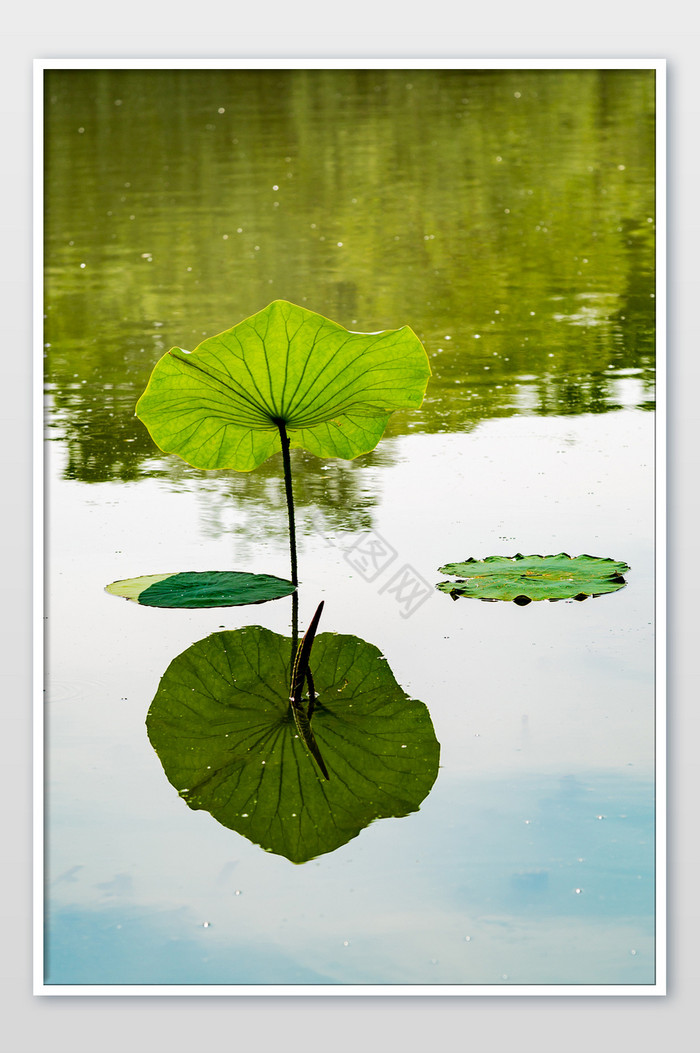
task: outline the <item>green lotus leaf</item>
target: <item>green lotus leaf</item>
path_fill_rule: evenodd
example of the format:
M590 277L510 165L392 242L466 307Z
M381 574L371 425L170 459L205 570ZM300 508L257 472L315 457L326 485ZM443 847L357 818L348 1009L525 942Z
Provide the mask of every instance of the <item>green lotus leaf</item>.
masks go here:
M313 312L279 299L227 331L203 341L192 353L174 347L156 363L146 389L137 404L136 412L161 450L177 454L196 468L250 471L282 448L278 423L284 424L292 447L302 447L319 456L352 459L375 448L393 410L420 407L430 374L427 352L409 326L371 334L355 333Z
M207 810L219 822L267 850L299 863L339 848L377 818L404 816L418 809L437 777L440 750L426 706L404 694L377 648L355 637L325 633L316 637L311 654L315 699L311 726L329 773L326 780L307 751L295 723L290 704L292 640L257 626L216 633L196 643L175 658L163 676L146 718L148 734L168 779L191 808Z
M491 556L483 560L468 559L462 562L447 564L439 568L440 573L458 576L460 580L453 582L441 582L435 587L456 599L461 597L513 601L521 605L537 600L583 599L617 591L625 586L624 574L630 569L626 563L584 554L573 558L566 553L544 556L536 555L525 556L519 553L513 557Z
M115 582L106 587L106 591L147 606L171 608L205 608L234 606L261 603L287 596L295 592L295 586L289 581L271 575L229 571L211 571L207 572L185 572L137 577Z

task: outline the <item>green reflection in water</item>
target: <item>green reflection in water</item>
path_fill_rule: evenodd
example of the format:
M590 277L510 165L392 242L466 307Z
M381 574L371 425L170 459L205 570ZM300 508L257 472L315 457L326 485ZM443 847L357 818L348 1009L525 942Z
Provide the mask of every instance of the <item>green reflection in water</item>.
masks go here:
M404 816L417 810L437 778L440 749L426 705L405 695L378 649L357 637L325 633L315 638L311 660L315 699L312 721L313 734L329 771L321 777L299 734L290 705L292 640L255 625L238 630L217 633L197 642L173 660L163 676L147 717L148 735L169 780L192 809L205 809L224 826L236 831L267 850L299 863L338 849L378 818Z
M278 297L297 302L353 328L374 331L405 318L426 346L434 373L421 414L396 413L386 433L468 431L486 418L522 413L542 415L608 411L622 404L651 407L654 351L654 73L642 70L457 71L453 70L53 70L46 72L46 339L50 434L68 442L68 477L91 481L176 473L171 459L158 457L132 410L157 358L174 345L190 348ZM354 490L354 469L342 472L343 504Z

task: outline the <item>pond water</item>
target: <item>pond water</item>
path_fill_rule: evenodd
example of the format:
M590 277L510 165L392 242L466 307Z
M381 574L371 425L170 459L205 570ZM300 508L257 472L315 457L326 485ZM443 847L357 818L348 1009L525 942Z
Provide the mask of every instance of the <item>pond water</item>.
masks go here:
M45 224L47 594L46 607L46 985L57 993L75 985L188 985L439 985L507 988L522 985L651 985L655 978L654 410L654 73L646 70L57 70L46 71ZM361 332L410 325L426 347L433 373L421 411L397 411L376 451L348 463L292 450L300 569L299 618L303 627L323 599L322 633L353 637L378 649L403 692L424 705L441 750L428 795L407 815L376 819L341 846L296 864L187 805L166 775L145 728L148 710L170 662L201 640L254 626L289 637L290 599L227 609L165 610L124 603L103 591L115 579L185 570L237 569L288 576L289 556L281 455L248 474L201 472L156 449L133 410L155 363L173 345L190 349L277 299L290 300ZM624 589L581 602L486 603L436 592L445 563L519 553L607 556L630 565Z

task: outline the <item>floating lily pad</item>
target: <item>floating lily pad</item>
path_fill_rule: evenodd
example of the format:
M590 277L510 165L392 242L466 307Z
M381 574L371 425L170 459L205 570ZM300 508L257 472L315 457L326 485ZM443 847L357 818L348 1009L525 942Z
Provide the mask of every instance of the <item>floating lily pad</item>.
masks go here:
M319 456L352 459L375 448L393 410L420 407L431 371L425 349L409 327L369 334L351 332L323 316L279 299L227 331L204 341L191 352L175 347L158 361L135 411L163 451L177 454L196 468L250 471L282 448L279 423L284 425L292 447L302 447Z
M626 563L588 555L572 557L565 553L546 556L534 555L525 556L519 553L513 557L491 556L483 560L469 559L462 562L447 564L438 569L442 573L458 576L460 580L453 582L441 582L435 587L457 599L463 597L487 600L505 600L524 605L534 600L555 600L574 599L579 600L614 592L624 587L626 582L623 576L630 568Z
M292 640L257 626L237 630L220 632L196 643L175 658L163 676L147 717L148 736L162 763L167 778L191 808L208 810L216 820L267 850L299 863L339 848L377 818L404 816L417 810L436 780L440 750L426 705L404 694L377 648L355 637L325 633L316 637L311 655L315 701L311 726L329 773L326 781L307 751L295 723L290 703Z
M290 581L270 575L230 571L211 571L207 572L185 572L137 577L115 582L106 587L106 591L147 606L170 608L205 608L234 606L261 603L287 596L295 592L295 586Z

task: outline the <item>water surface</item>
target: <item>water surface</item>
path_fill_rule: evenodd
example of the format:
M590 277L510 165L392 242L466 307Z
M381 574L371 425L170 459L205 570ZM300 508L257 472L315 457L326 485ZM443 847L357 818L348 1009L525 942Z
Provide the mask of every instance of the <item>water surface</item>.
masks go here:
M654 81L648 71L291 70L287 71L52 70L46 73L47 701L47 983L51 985L272 984L651 984L654 979L653 407L654 403ZM324 631L355 635L380 649L403 690L426 704L442 751L437 781L417 813L377 821L340 849L298 866L259 847L179 800L147 738L144 719L161 677L174 657L211 633L253 625L289 633L290 601L227 610L161 611L124 603L102 592L113 579L179 570L239 569L287 575L289 565L280 457L248 475L202 473L155 449L133 409L157 358L175 344L189 349L277 298L289 299L363 332L409 324L426 346L433 372L422 411L395 414L377 451L349 463L294 452L303 623L324 598ZM621 592L580 603L457 603L433 590L445 562L519 552L605 555L631 564ZM353 555L369 539L380 540L395 558L369 582ZM413 605L390 583L405 566L425 588Z

